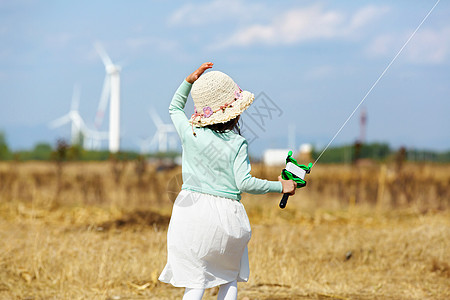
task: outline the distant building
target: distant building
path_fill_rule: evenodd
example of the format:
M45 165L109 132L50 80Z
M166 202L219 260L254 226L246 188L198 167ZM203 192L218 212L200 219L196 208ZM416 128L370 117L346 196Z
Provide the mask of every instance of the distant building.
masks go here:
M263 163L268 166L282 166L286 164L286 158L290 150L288 149L268 149L264 152L263 157Z
M298 159L299 163L302 163L306 164L312 161L312 145L310 144L302 144L299 149L299 155Z

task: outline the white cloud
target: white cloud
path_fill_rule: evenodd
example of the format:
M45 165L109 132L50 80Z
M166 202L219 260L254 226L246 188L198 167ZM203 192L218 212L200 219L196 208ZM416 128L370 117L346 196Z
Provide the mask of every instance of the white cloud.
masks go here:
M441 63L445 61L449 58L450 52L450 27L442 29L438 31L430 30L425 30L418 32L414 38L411 42L408 49L405 49L408 59L414 62L433 63Z
M371 6L365 7L359 10L353 15L348 15L342 12L334 10L325 10L322 5L314 5L309 7L292 9L276 14L266 25L258 24L251 24L239 29L223 41L210 46L211 49L220 49L239 46L248 46L256 44L274 45L283 44L294 44L312 40L340 38L352 38L364 26L388 11L387 7L379 7Z
M438 64L448 61L450 57L450 27L446 27L439 29L420 29L406 47L403 52L403 56L410 62L415 63L431 63ZM404 43L410 37L411 32L406 33L396 34L386 34L376 37L369 45L366 50L368 55L374 57L391 56L395 55Z
M216 1L205 2L196 4L190 3L186 4L181 7L170 16L168 22L171 25L182 25L197 26L219 22L226 21L233 22L235 23L250 18L263 12L264 7L258 4L250 4L246 3L242 0L214 0Z
M379 7L372 5L370 5L363 8L358 11L352 16L350 24L350 28L355 29L355 30L364 26L375 20L390 11L390 7L384 6Z
M371 42L367 48L366 52L371 56L384 56L391 52L392 45L395 41L396 42L395 38L393 34L382 34L377 37Z
M131 51L135 52L139 52L142 50L146 50L150 47L159 51L163 52L170 51L174 51L178 47L178 43L176 41L152 37L136 37L132 38L129 38L125 40L126 45Z

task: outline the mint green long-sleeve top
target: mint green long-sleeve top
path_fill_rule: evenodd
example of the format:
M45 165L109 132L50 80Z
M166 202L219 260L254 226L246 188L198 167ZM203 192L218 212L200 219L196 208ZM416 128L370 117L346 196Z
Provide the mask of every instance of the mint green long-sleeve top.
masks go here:
M271 181L255 178L250 175L251 167L248 157L248 143L243 137L230 130L224 133L217 133L207 128L195 127L195 137L191 125L185 114L184 109L192 85L184 80L175 93L169 107L169 111L171 118L181 140L183 149L182 156L183 189L229 198L240 201L242 193L263 194L271 192L282 193L282 184L278 181Z

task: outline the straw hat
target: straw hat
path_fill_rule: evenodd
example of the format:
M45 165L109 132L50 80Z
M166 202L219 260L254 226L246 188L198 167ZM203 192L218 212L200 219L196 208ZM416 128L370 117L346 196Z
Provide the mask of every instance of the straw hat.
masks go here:
M192 87L191 92L195 107L195 112L191 117L190 121L193 126L202 127L209 125L220 123L224 123L240 115L254 100L254 95L247 91L242 91L238 85L225 73L218 71L210 71L202 75L199 79L195 81Z

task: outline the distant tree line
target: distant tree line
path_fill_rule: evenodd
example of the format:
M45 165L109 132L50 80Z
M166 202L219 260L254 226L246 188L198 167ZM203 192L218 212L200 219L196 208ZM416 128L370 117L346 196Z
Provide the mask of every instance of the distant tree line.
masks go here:
M450 162L450 151L441 152L426 150L407 149L403 148L399 149L393 149L386 143L370 143L366 144L360 144L346 145L331 147L326 151L320 159L320 163L351 163L358 159L368 159L376 161L383 161L397 159L402 159L408 161ZM107 150L93 151L84 149L79 145L70 145L63 140L58 140L53 146L48 143L37 143L32 150L11 151L7 143L4 132L0 132L0 160L15 160L19 161L36 160L47 161L45 160L84 161L101 161L110 159L113 156ZM135 151L123 151L114 155L114 158L122 160L131 160L143 156ZM176 152L168 153L154 153L148 154L145 156L159 158L166 157L173 158L180 154ZM316 159L320 154L322 149L313 149L311 158Z
M435 151L427 150L407 149L403 147L399 149L393 149L386 143L372 143L362 144L354 143L356 144L338 146L327 149L320 159L321 163L351 163L356 160L363 159L378 161L394 160L417 161L446 162L450 162L450 151L439 152ZM320 154L322 149L313 149L312 156L315 160Z
M10 159L10 155L11 155L9 148L7 144L5 136L3 132L0 132L0 160L3 160Z
M65 140L59 139L53 146L48 143L38 143L30 150L11 151L7 143L6 138L4 133L0 131L0 161L10 160L23 161L35 160L40 161L56 160L57 161L102 161L110 159L113 157L120 160L133 160L143 155L136 151L122 151L119 153L113 155L107 150L101 150L97 151L84 149L81 145L70 145ZM166 157L173 158L180 154L175 152L168 153L152 153L145 156L159 158Z

